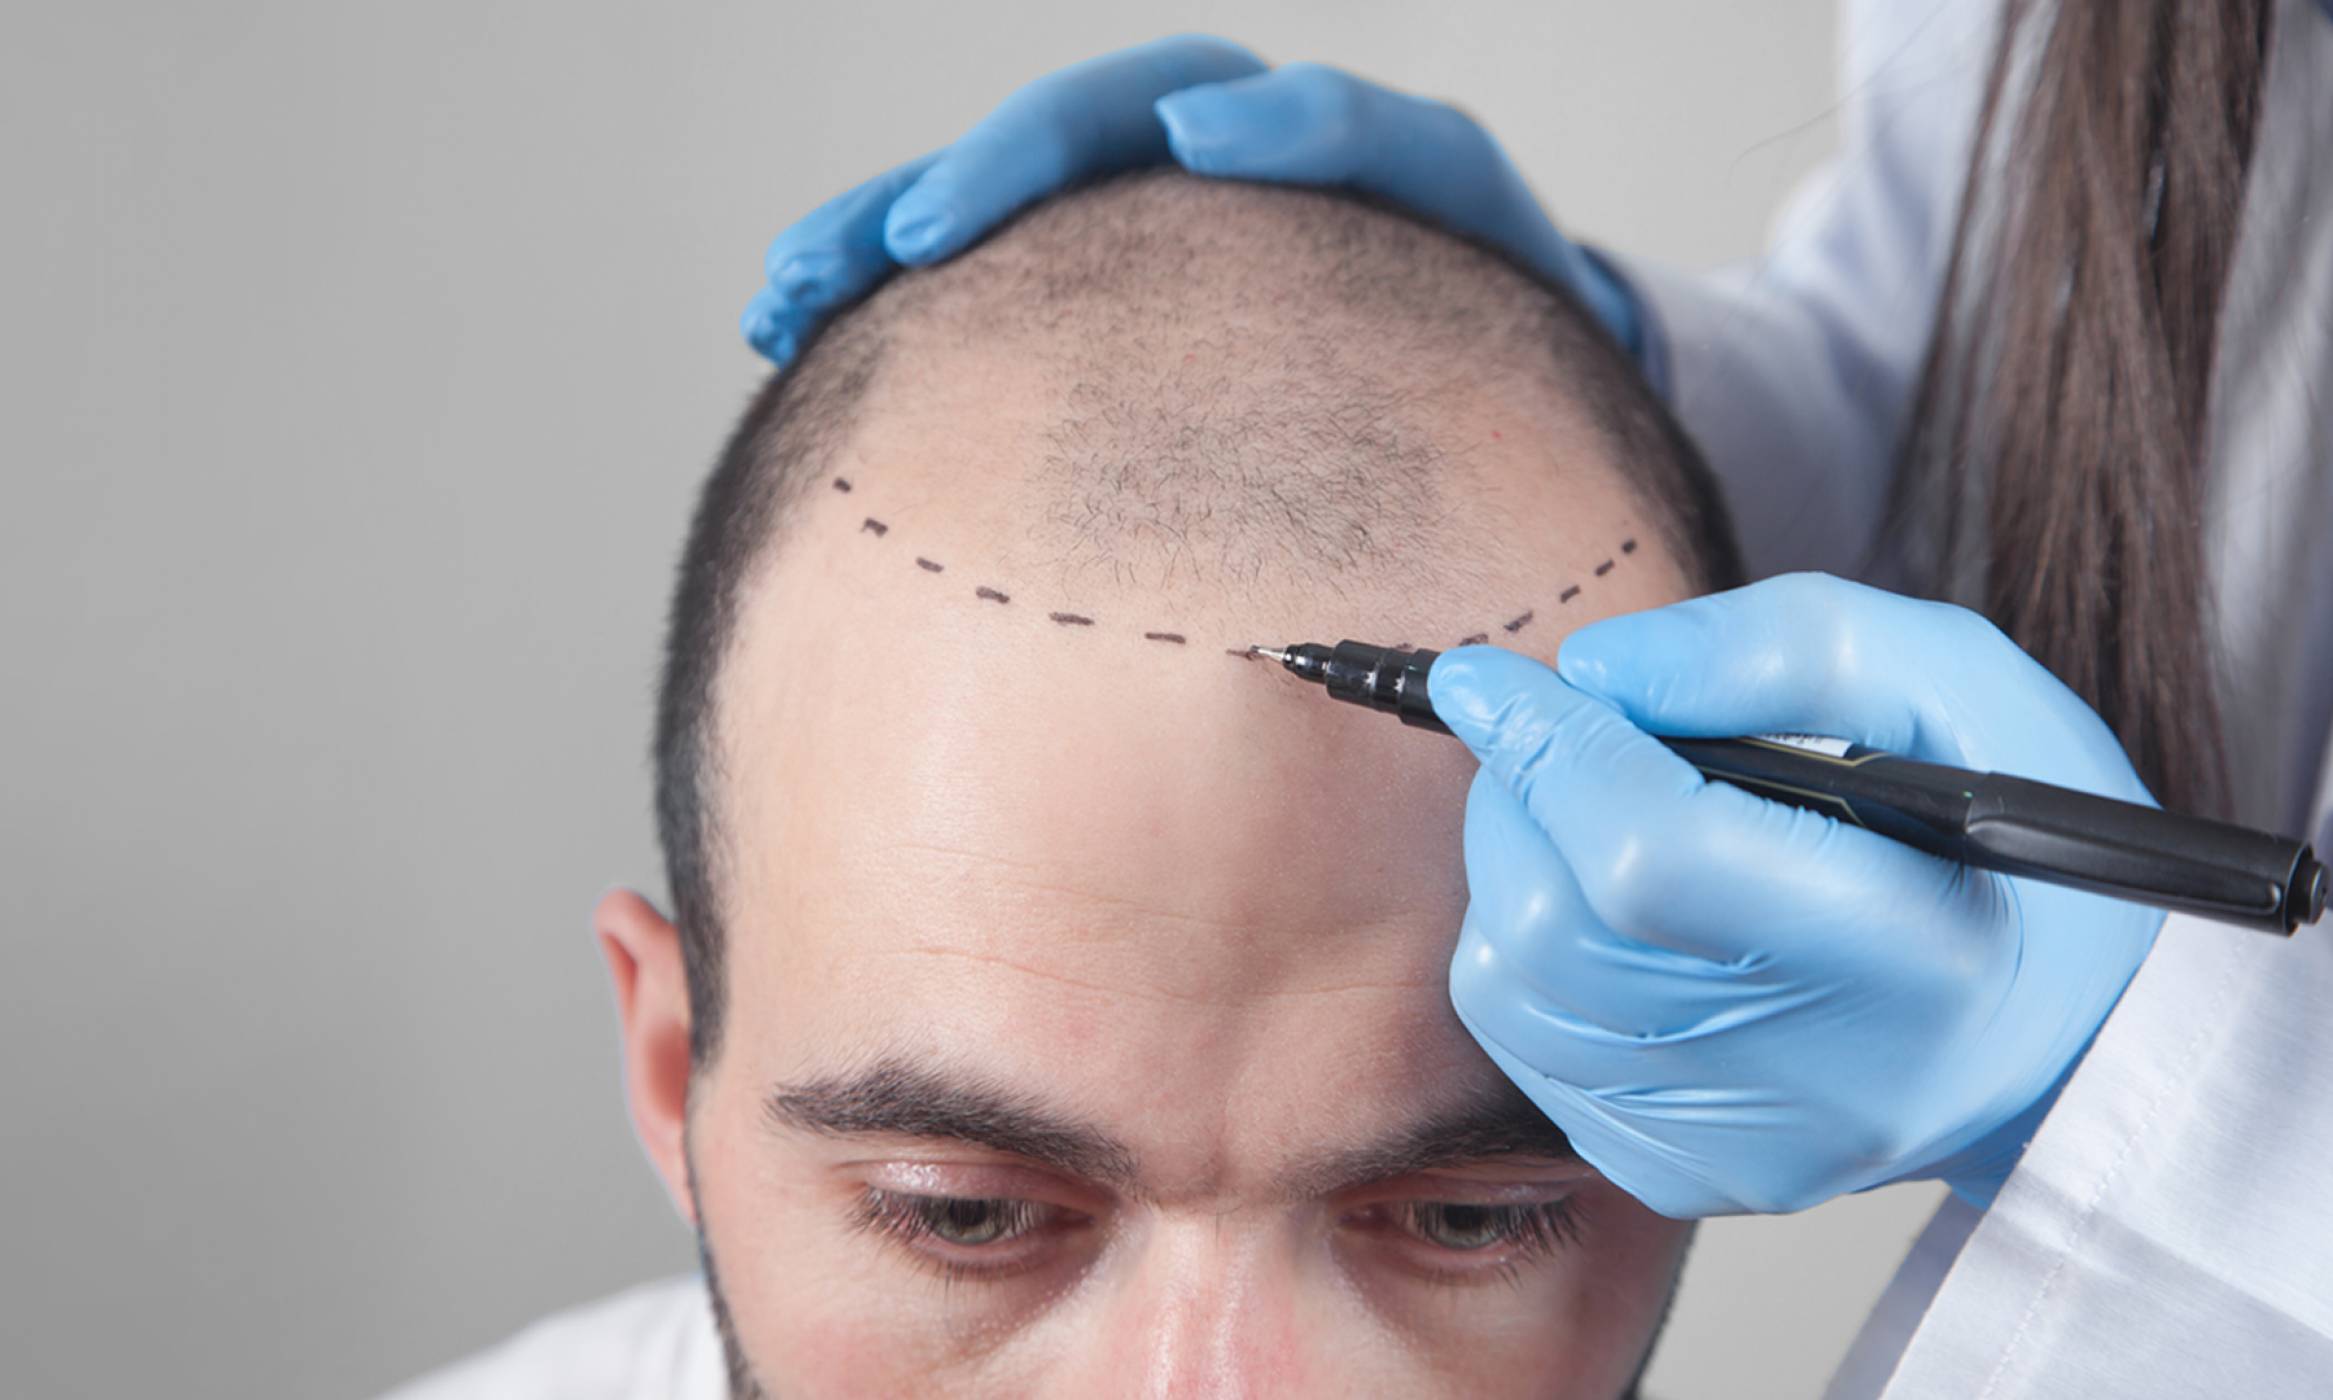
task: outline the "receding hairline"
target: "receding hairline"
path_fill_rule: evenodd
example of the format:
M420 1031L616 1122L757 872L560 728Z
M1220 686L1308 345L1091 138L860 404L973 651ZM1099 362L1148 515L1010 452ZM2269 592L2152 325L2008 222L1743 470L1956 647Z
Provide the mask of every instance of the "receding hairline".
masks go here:
M1259 550L1290 538L1318 548L1322 568L1363 561L1353 541L1321 532L1338 523L1370 545L1399 529L1423 568L1465 558L1464 538L1410 540L1449 519L1436 499L1454 465L1430 430L1418 446L1387 428L1404 398L1470 367L1519 381L1543 402L1581 415L1602 441L1597 469L1638 503L1693 587L1722 586L1736 568L1707 471L1624 358L1566 294L1465 241L1344 195L1145 174L1080 192L1042 205L957 261L902 276L832 322L790 369L771 376L737 426L699 504L673 605L657 734L658 810L702 1048L715 1045L723 1007L718 826L720 691L741 620L806 500L828 482L863 427L918 385L897 367L922 355L1052 355L1049 368L1096 413L1151 411L1179 432L1174 386L1143 380L1144 362L1109 358L1154 325L1179 336L1216 336L1255 359L1254 326L1267 320L1307 411L1254 416L1201 443L1195 470L1234 470L1233 488L1286 485L1255 470L1259 442L1315 470L1313 511L1247 514ZM1174 524L1125 515L1126 495L1105 478L1087 477L1102 512L1119 511L1100 547ZM1180 296L1194 262L1212 259L1232 275L1221 296ZM1061 501L1090 465L1064 459L1050 480L1033 470L1032 489ZM1376 330L1406 353L1337 358L1356 331ZM1164 453L1099 454L1104 469L1127 459L1179 469L1180 438ZM1266 265L1303 290L1267 289ZM1102 438L1131 427L1104 421Z

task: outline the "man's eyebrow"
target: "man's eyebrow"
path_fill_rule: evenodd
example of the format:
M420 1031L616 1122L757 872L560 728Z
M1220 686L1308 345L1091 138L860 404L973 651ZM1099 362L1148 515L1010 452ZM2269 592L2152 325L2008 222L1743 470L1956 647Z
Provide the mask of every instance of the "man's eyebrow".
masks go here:
M765 1097L764 1114L771 1126L829 1136L888 1135L959 1141L1030 1159L1091 1181L1126 1188L1136 1180L1136 1160L1129 1148L1098 1128L1042 1106L981 1077L887 1058L855 1071L773 1089Z
M1510 1083L1503 1080L1494 1089L1420 1117L1376 1139L1322 1154L1281 1175L1280 1190L1288 1198L1311 1198L1420 1171L1521 1155L1575 1163L1579 1158L1565 1134Z

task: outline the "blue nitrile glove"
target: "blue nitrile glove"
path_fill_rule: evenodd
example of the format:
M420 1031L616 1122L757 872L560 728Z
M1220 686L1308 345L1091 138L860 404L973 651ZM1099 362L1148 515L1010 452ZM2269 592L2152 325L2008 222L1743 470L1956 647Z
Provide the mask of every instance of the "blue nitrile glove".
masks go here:
M1467 646L1440 657L1429 676L1436 710L1482 761L1465 816L1465 856L1472 898L1450 977L1457 1013L1499 1066L1567 1133L1584 1158L1655 1211L1675 1217L1795 1210L1880 1183L1933 1177L1986 1205L2153 943L2161 914L2095 895L1959 867L1848 824L1708 780L1650 737L1804 732L1850 739L1911 757L2152 802L2106 725L2061 683L1976 614L1810 573L1582 627L1562 644L1557 671L1500 649Z
M827 315L876 287L900 267L939 262L971 244L1017 210L1051 193L1108 173L1173 160L1195 173L1252 180L1343 187L1370 192L1504 251L1575 292L1633 356L1642 352L1642 321L1632 292L1594 256L1558 233L1496 142L1471 119L1444 103L1402 95L1319 64L1293 64L1274 70L1236 43L1202 36L1178 36L1079 63L1028 83L952 146L897 168L822 206L776 238L764 260L768 282L741 318L746 339L774 362L787 364Z

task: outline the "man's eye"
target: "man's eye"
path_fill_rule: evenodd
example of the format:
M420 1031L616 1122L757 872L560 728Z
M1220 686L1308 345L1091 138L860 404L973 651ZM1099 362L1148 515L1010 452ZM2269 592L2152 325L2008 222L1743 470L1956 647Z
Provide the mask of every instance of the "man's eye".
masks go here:
M862 1200L860 1212L863 1225L910 1240L934 1240L950 1246L969 1249L1009 1242L1030 1232L1045 1222L1045 1209L1030 1201L1010 1198L973 1198L921 1195L869 1189Z
M1438 1248L1458 1252L1476 1252L1507 1244L1541 1250L1565 1241L1572 1228L1571 1201L1565 1200L1519 1205L1497 1205L1439 1202L1412 1202L1399 1208L1399 1221L1405 1229L1423 1241Z
M939 1239L960 1246L984 1245L1024 1233L1034 1212L1026 1201L997 1198L980 1199L920 1197L916 1208L929 1232Z

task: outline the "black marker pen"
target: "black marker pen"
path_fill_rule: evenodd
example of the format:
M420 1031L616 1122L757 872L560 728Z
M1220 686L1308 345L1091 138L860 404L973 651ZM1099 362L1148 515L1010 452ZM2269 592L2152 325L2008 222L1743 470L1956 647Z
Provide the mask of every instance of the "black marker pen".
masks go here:
M2023 779L1915 761L1860 745L1791 737L1660 740L1704 774L1774 800L1829 814L1949 860L2285 935L2323 915L2328 874L2306 843ZM1314 644L1252 649L1341 700L1394 714L1407 725L1449 733L1430 705L1428 673L1437 651L1405 651L1346 641L1331 647Z

